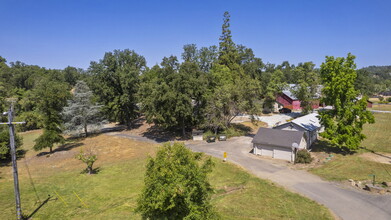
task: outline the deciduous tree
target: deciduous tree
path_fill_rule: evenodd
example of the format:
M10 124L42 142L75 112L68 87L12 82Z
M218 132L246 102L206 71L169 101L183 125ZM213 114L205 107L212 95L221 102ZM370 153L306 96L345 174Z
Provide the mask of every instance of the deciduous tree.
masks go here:
M92 76L92 80L89 84L91 88L97 96L100 103L105 104L103 109L107 118L113 121L117 121L126 125L130 129L132 120L138 117L138 111L136 95L139 87L139 76L143 73L146 68L146 61L144 57L136 53L135 51L126 49L127 50L114 50L114 52L109 52L105 53L104 58L98 62L91 62L89 72Z
M172 144L166 143L159 150L155 158L149 158L144 180L145 185L138 200L138 206L136 210L142 215L143 219L215 219L216 215L210 202L212 189L206 174L211 173L213 164L211 158L203 160L202 154L192 152L181 143L176 143Z
M342 149L352 151L357 150L361 141L366 137L362 133L363 125L366 123L374 123L374 117L370 111L366 111L367 99L366 97L358 99L359 94L354 85L357 75L355 70L356 66L354 62L355 56L349 53L346 58L329 56L326 57L326 61L322 63L320 71L324 87L322 91L323 97L321 102L333 106L332 110L320 112L320 116L321 124L325 127L325 131L320 135L330 140L332 144Z

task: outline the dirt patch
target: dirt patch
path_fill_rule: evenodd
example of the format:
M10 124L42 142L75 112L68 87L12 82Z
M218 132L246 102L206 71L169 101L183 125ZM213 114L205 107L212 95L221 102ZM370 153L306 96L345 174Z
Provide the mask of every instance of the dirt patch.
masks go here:
M391 153L373 153L370 152L366 153L359 155L361 157L368 160L380 163L389 164L391 164Z
M316 168L321 166L324 164L329 162L329 161L333 160L334 156L334 154L331 154L323 152L310 152L311 156L313 159L311 163L307 164L292 164L293 168L300 169L307 169Z

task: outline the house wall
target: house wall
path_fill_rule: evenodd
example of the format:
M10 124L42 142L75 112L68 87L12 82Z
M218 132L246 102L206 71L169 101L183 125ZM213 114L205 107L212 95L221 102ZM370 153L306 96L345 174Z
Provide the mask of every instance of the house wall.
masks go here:
M255 144L254 142L253 147L254 148L253 152L255 155L259 155L279 159L291 161L294 161L294 154L292 153L292 149L284 147L271 146L260 144Z
M284 105L284 107L287 105L292 105L292 99L291 99L287 96L284 94L280 94L277 98L276 100L283 105Z
M293 100L292 103L292 109L295 110L300 110L301 109L300 104L301 106L301 102L298 100Z

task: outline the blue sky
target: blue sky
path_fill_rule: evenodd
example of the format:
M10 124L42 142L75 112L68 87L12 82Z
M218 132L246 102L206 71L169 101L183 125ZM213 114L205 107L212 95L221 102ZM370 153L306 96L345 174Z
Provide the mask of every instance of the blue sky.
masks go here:
M160 63L163 57L173 55L180 57L183 45L193 43L199 47L214 45L218 45L224 11L229 11L231 15L231 29L234 42L252 48L256 56L267 62L278 64L285 60L295 64L299 62L312 61L319 66L324 60L326 55L333 56L345 56L349 51L357 56L356 62L358 67L373 65L391 65L391 1L387 0L311 0L249 1L245 0L237 1L230 0L164 1L74 0L21 1L15 0L0 0L0 56L6 58L8 62L18 61L50 68L63 68L69 65L86 69L91 61L97 61L103 57L104 53L116 49L132 49L146 58L148 66Z

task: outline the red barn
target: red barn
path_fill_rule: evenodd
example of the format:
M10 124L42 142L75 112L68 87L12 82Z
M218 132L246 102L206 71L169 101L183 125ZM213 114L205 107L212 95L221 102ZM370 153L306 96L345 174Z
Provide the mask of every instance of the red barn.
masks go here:
M276 101L280 103L285 107L283 108L288 108L292 110L300 110L301 108L301 101L293 94L292 93L290 89L294 87L297 85L293 84L289 84L290 88L282 91L282 93L277 97ZM319 102L318 100L314 100L312 104L312 108L315 109L319 108Z

